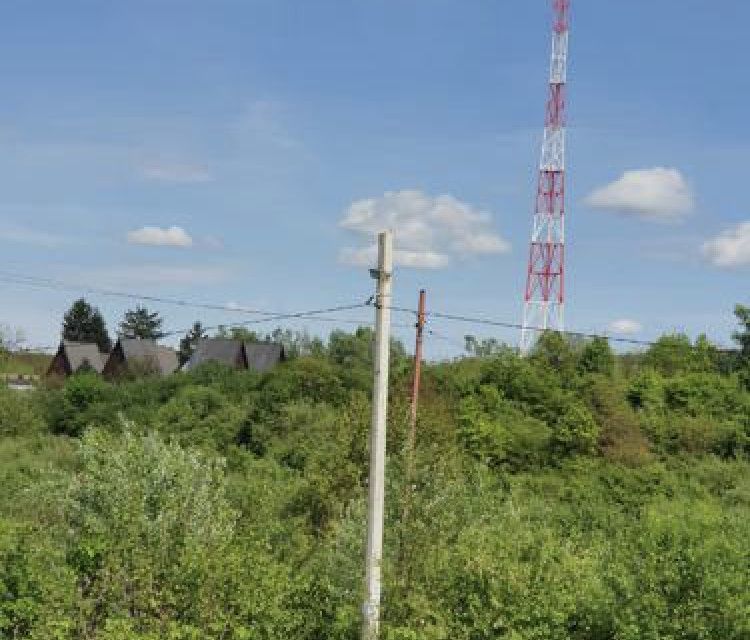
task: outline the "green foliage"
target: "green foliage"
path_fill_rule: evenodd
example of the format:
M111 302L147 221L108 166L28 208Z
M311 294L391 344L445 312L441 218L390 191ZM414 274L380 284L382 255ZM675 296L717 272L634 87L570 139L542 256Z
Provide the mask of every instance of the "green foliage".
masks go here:
M85 623L79 632L89 635L112 619L132 619L144 631L164 630L159 621L180 620L199 629L222 619L225 615L220 597L225 588L217 569L225 567L226 555L233 539L237 515L226 498L226 480L221 460L165 443L153 435L139 437L127 432L117 439L94 430L81 441L81 471L73 477L67 490L66 528L69 541L68 562L76 573Z
M202 339L206 337L206 332L200 321L196 321L192 327L180 341L178 352L179 363L182 365L189 361L193 353L198 342Z
M750 307L738 304L735 308L734 313L737 320L740 325L740 329L733 334L733 339L739 344L743 358L750 359Z
M11 352L3 349L0 343L0 374L23 375L44 375L48 369L51 361L51 356L41 353L36 353L23 350Z
M715 347L703 336L698 337L693 344L685 334L675 334L661 337L656 343L649 348L644 357L644 364L666 376L671 376L682 373L693 372L713 372L717 370L719 359L719 354Z
M217 389L209 387L186 386L178 391L172 398L159 409L156 415L156 426L165 433L174 436L182 443L193 444L214 445L222 449L236 440L245 413L241 406L232 403Z
M578 369L581 374L597 374L611 376L614 374L615 357L606 338L596 337L586 343L582 350L578 360Z
M734 312L741 329L733 333L733 338L741 348L737 358L741 377L747 389L750 390L750 307L742 305L737 305Z
M540 368L547 369L554 372L560 377L564 384L574 379L578 361L578 356L574 347L568 337L558 332L548 331L540 337L534 347L531 357L532 362Z
M82 298L74 302L68 311L64 315L62 331L62 338L66 340L87 343L96 343L102 353L108 353L112 347L111 339L108 334L105 321L99 309L91 305Z
M43 430L45 426L42 412L37 399L32 394L15 392L0 387L0 437L34 434Z
M551 440L551 445L555 453L562 457L580 454L590 454L594 452L598 440L600 429L597 423L588 408L582 403L573 402L567 405L563 412L554 424Z
M662 376L650 369L644 369L631 379L627 392L627 398L630 403L635 409L653 412L659 412L665 409L664 386L664 380Z
M306 331L299 332L281 328L277 328L265 336L264 341L283 345L287 359L293 359L299 357L313 356L320 357L324 355L325 351L325 347L323 341L319 338L310 336Z
M135 309L126 311L123 318L119 326L121 335L126 338L131 338L152 339L157 340L161 338L165 335L161 328L163 324L163 319L159 316L158 312L149 312L145 306L137 305Z
M646 354L614 355L604 340L576 343L548 333L529 359L494 343L480 343L475 357L424 365L413 470L407 475L406 442L410 361L400 345L394 348L389 410L382 638L390 640L474 640L488 638L567 640L750 638L746 540L750 534L750 396L737 367L727 367L708 343L669 339ZM256 640L352 640L359 636L372 380L372 331L362 328L353 334L335 333L326 344L281 331L262 338L295 345L296 357L262 375L209 363L187 373L109 383L90 373L71 377L61 387L23 394L0 390L0 637L38 640ZM684 348L686 362L669 355Z
M110 405L115 393L114 388L95 374L90 372L82 372L69 378L61 390L51 392L47 399L46 413L50 429L53 433L71 436L80 436L88 426L95 425L99 426L110 423L118 417L111 414Z
M472 335L466 335L464 338L464 349L466 353L472 357L479 358L495 357L505 353L511 353L512 349L507 345L494 338L478 338Z
M550 429L542 421L526 416L511 404L504 400L501 394L495 387L484 385L479 388L479 393L463 401L459 411L459 437L469 453L490 466L518 470L541 465L545 460L551 437Z
M35 640L61 640L70 638L74 623L74 606L75 582L73 572L66 566L63 548L43 530L0 520L0 638L27 638Z
M257 342L259 339L258 333L243 326L230 326L220 325L217 330L216 337L251 342Z

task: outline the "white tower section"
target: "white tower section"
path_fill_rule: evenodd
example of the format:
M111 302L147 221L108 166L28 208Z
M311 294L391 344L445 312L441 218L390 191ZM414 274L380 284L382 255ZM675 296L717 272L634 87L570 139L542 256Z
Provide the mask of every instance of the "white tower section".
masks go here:
M553 0L555 14L549 84L549 97L547 103L544 135L539 172L539 179L533 221L524 301L523 324L520 346L522 354L528 354L541 333L547 330L563 331L564 327L565 193L565 93L567 78L568 44L568 15L570 0Z

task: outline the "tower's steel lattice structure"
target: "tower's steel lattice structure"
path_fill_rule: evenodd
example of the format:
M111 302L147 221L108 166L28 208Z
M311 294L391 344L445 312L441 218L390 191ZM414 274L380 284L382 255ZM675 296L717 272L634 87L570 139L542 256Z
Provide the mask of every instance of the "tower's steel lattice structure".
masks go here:
M520 345L522 353L528 353L541 332L547 330L563 331L564 327L565 259L565 95L567 75L570 0L553 0L554 18L549 88L549 97L547 103L544 136L539 173L524 299L523 326Z

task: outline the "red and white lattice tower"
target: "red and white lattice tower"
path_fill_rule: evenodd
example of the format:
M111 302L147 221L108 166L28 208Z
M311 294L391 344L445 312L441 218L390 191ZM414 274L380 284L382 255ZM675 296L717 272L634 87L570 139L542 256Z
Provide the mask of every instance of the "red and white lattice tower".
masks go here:
M570 0L552 0L555 14L550 72L550 90L546 111L546 118L527 274L524 302L523 325L520 348L524 354L529 352L541 332L547 330L563 331L564 327L564 255L565 239L564 228L565 206L565 95L567 68Z

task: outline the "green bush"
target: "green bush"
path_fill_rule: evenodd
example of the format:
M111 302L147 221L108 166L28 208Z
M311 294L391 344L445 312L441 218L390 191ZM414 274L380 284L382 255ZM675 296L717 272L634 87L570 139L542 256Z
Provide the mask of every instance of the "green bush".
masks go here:
M178 620L204 628L225 616L223 600L227 553L231 547L237 515L227 501L224 466L221 460L165 443L154 435L136 436L127 431L119 438L93 430L83 437L80 453L81 472L72 477L66 493L66 529L69 547L68 560L77 577L81 609L89 629L106 629L107 620L125 617L141 621L139 631L163 631L167 621Z
M96 374L87 372L70 377L61 390L49 392L47 406L47 421L53 433L77 437L81 435L90 426L101 426L114 423L119 419L112 409L112 403L115 397L115 392L113 387Z
M528 359L492 340L471 343L478 357L424 365L415 450L407 449L410 365L402 350L394 350L388 420L382 637L389 640L566 639L570 640L748 638L747 538L750 519L750 396L739 380L739 354L718 357L707 342L666 341L647 354L613 355L604 341L572 342L550 333ZM261 375L211 363L187 373L108 383L88 373L29 395L0 393L0 638L39 640L288 640L350 640L359 637L371 417L371 331L361 331L300 348L306 354Z
M40 409L40 404L38 400L33 394L12 391L0 387L0 437L34 434L41 431L45 427L43 413Z
M176 437L182 443L195 445L200 444L224 448L236 440L245 414L242 406L231 402L215 388L187 386L180 390L157 411L155 422L158 429L167 435Z
M470 454L490 466L515 470L525 469L544 464L547 460L552 434L550 428L544 423L532 417L526 416L512 405L504 400L496 388L485 385L481 387L479 395L468 399L462 402L459 419L459 437Z

